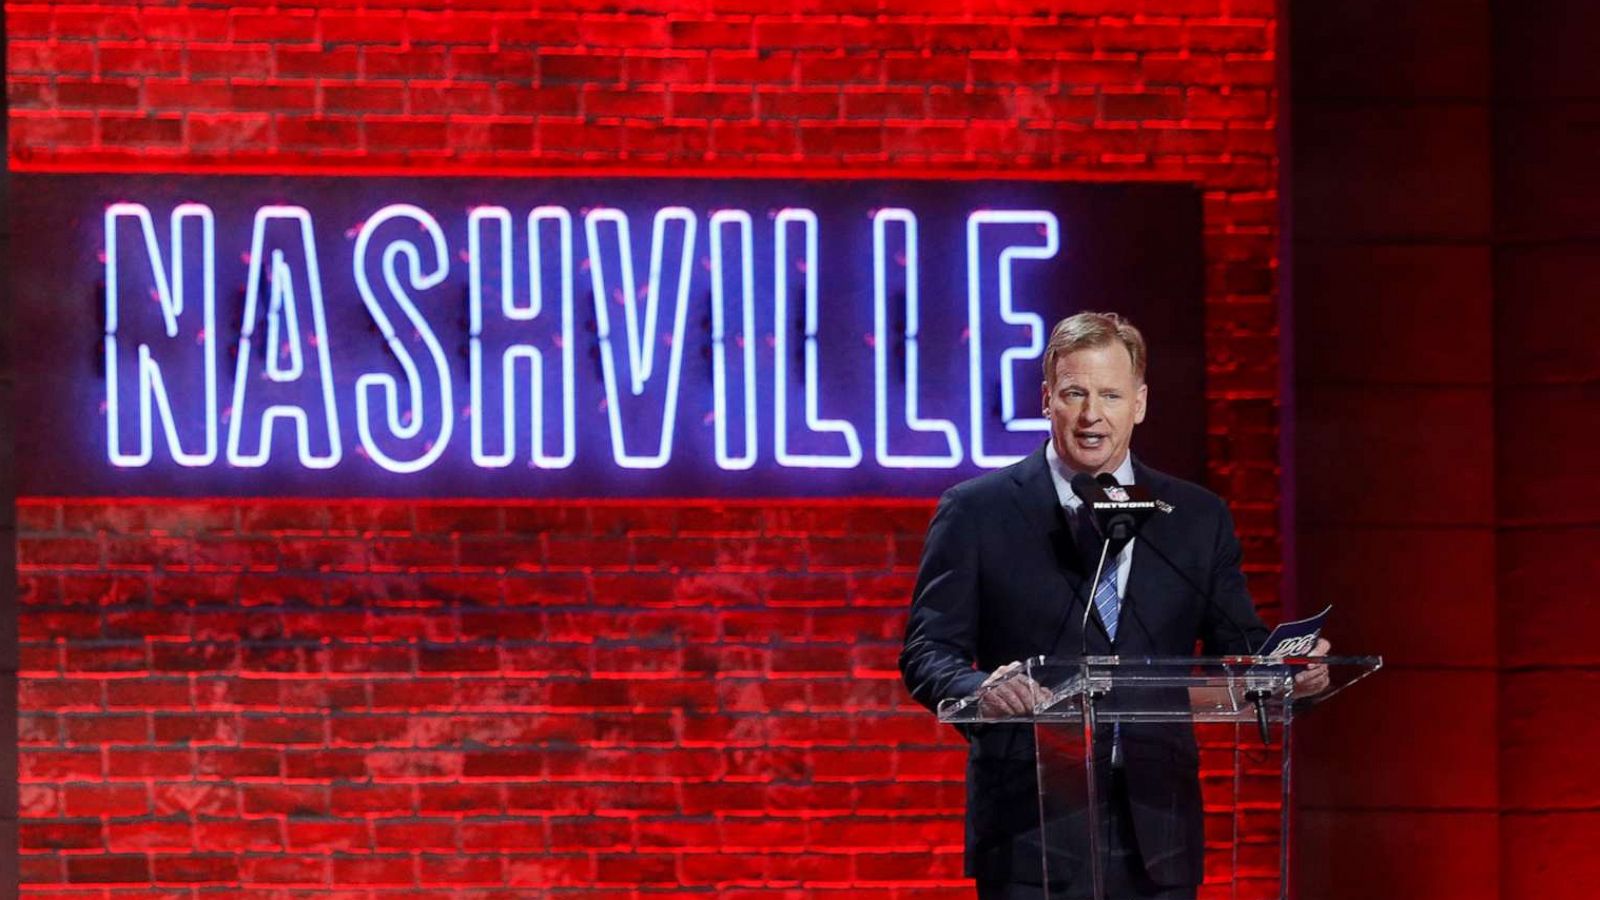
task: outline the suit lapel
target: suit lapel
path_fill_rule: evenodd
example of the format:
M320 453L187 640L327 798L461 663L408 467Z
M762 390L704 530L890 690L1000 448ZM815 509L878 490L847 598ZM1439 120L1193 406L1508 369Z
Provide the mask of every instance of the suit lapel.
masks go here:
M1085 586L1092 573L1093 559L1079 540L1061 504L1042 446L1012 469L1016 500L1031 534L1041 535L1063 583L1062 598L1032 598L1040 607L1053 613L1049 618L1040 617L1051 624L1047 634L1079 633L1076 629L1063 628L1065 616L1083 616L1083 604L1091 605ZM1110 641L1096 609L1090 616L1103 641ZM1056 653L1056 647L1045 648L1047 653ZM1072 647L1074 655L1081 648Z

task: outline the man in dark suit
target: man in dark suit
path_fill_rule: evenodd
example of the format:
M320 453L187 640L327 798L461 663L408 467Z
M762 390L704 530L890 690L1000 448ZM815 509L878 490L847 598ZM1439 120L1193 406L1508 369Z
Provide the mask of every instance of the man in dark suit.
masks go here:
M928 532L900 661L905 682L916 700L933 710L942 700L980 693L982 711L997 718L1032 711L1036 684L1012 675L1022 659L1043 655L1188 656L1202 643L1205 654L1247 653L1268 633L1254 611L1240 567L1240 548L1226 504L1209 490L1146 467L1129 453L1132 430L1146 415L1145 344L1136 328L1113 314L1080 313L1057 324L1046 347L1042 402L1052 437L1021 462L952 487L942 497ZM1107 889L1112 897L1192 899L1203 876L1203 832L1197 749L1191 728L1129 724L1095 748L1111 762L1105 788ZM1025 726L987 725L968 729L966 873L977 880L979 898L1043 897L1033 732ZM1069 486L1075 473L1113 473L1120 482L1138 484L1173 510L1148 519L1136 540L1107 554L1097 587L1090 587L1103 545ZM1050 898L1090 896L1085 848L1063 847L1051 839Z

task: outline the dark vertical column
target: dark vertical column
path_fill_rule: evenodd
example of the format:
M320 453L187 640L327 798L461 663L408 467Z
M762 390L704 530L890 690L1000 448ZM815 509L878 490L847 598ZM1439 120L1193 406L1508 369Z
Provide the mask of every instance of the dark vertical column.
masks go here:
M1295 87L1292 76L1291 0L1277 0L1275 7L1277 26L1275 37L1277 101L1278 205L1278 277L1276 282L1279 347L1279 372L1278 447L1280 492L1278 525L1280 532L1281 566L1279 596L1284 619L1299 618L1307 613L1299 604L1296 472L1296 438L1295 347L1293 339L1295 323L1294 281L1290 275L1294 269L1293 174L1295 170L1292 136Z
M8 280L0 274L0 898L16 898L18 886L17 693L17 664L16 527L14 460L13 375L14 359L11 349L11 306ZM0 174L0 273L10 273L9 165ZM9 147L7 91L0 91L0 147ZM6 46L4 22L0 20L0 48Z
M1299 778L1298 897L1436 898L1476 896L1498 877L1494 431L1488 1L1444 0L1291 3L1294 313L1297 405L1294 470L1300 611L1337 607L1329 631L1338 651L1381 653L1390 663L1379 680L1340 699L1305 721Z
M1600 880L1600 785L1594 762L1600 727L1600 570L1600 199L1600 7L1577 0L1551 3L1494 3L1495 347L1495 464L1499 526L1496 559L1500 614L1499 783L1501 809L1501 896L1507 900L1563 900L1592 897Z

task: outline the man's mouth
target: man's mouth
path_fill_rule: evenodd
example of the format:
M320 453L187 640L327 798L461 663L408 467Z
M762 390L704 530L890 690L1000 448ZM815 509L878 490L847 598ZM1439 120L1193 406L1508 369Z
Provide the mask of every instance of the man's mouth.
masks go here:
M1091 432L1078 431L1073 433L1077 442L1081 445L1088 448L1099 448L1108 437L1105 433Z

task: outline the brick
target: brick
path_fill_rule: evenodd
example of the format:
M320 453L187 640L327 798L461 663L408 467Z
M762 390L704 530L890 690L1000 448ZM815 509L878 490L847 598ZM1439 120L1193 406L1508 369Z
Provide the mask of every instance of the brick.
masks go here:
M240 866L241 880L252 884L301 885L312 887L321 887L327 885L332 861L328 858L308 857L248 856L241 859Z
M397 819L377 822L374 826L375 844L379 850L434 850L451 851L457 847L456 826L451 820Z
M589 885L594 883L594 870L591 857L585 854L508 855L503 859L507 883L516 886L555 887Z
M194 835L189 821L143 821L135 823L113 822L108 824L106 845L113 852L188 851L194 846ZM174 880L169 877L158 880Z
M412 43L419 44L441 43L450 44L483 45L493 32L496 21L493 17L461 12L436 13L418 11L408 12L405 21L407 36Z
M399 87L365 85L353 86L329 85L323 89L323 108L330 112L365 112L398 114L404 112L405 91Z
M670 99L671 115L675 117L702 118L751 118L754 113L754 96L746 90L712 92L683 90L673 92Z
M64 36L118 40L134 40L142 36L143 26L137 13L127 9L77 7L55 11L53 18L53 30L57 35Z
M168 778L186 776L195 771L195 764L189 752L182 749L134 749L116 748L108 753L107 772L111 778Z
M281 10L261 11L246 9L234 9L229 12L230 38L237 42L308 43L316 39L318 24L316 16L310 10Z
M276 74L273 69L273 48L266 44L227 44L210 46L191 45L187 47L187 75L198 78L259 79L271 78Z
M19 41L13 40L7 45L7 59L8 71L12 76L28 74L90 76L95 70L95 46L88 43L70 42Z
M453 888L462 885L501 885L504 880L501 857L497 854L466 856L441 856L425 854L419 856L419 882L423 884L449 885Z
M332 876L337 883L352 885L408 885L414 882L414 869L410 856L333 856Z
M300 852L348 852L365 850L371 846L368 824L362 821L293 819L286 823L285 830L289 849Z
M62 813L62 791L54 786L44 785L21 785L18 789L18 815L25 819L52 818L59 817Z
M233 100L236 108L243 111L256 110L278 113L287 112L311 113L316 105L316 88L312 83L292 84L282 82L260 83L234 81L231 85Z
M155 41L194 42L225 40L229 37L229 20L226 12L218 9L156 9L146 8L139 11L140 37Z
M101 823L97 820L77 820L79 821L23 822L19 828L18 847L25 851L74 849L101 849L104 845Z
M14 41L18 39L45 40L51 36L53 21L53 10L43 6L34 8L20 7L7 14L7 25L8 37Z
M672 46L679 49L726 50L748 48L755 46L782 46L781 42L752 39L753 30L748 22L730 21L679 19L671 22L668 38Z
M617 83L622 80L623 59L620 55L600 54L567 54L541 53L538 59L539 77L542 84L556 84L568 82L587 83L596 85Z
M682 61L682 65L698 64L693 71L686 70L679 72L679 77L658 79L680 83L710 82L719 84L740 83L779 84L791 82L794 76L794 57L792 53L774 51L768 48L759 48L753 51L727 50L714 50L706 57L692 56ZM630 63L630 74L640 78L639 60ZM654 68L659 69L663 60L651 60ZM663 74L657 70L651 74Z
M233 92L226 81L193 81L186 79L146 78L144 82L145 106L152 111L170 110L196 112L229 110L233 103Z
M53 568L68 567L100 567L102 558L102 551L99 541L91 539L65 539L57 538L46 540L24 538L18 541L18 565L24 567L49 567Z
M281 824L275 820L260 819L237 821L198 821L194 823L194 845L201 848L213 848L222 847L247 852L282 852L285 848Z
M847 118L879 120L884 119L924 119L928 113L927 98L922 90L914 90L894 92L886 91L865 92L848 90L843 93L843 116Z
M65 736L68 744L91 744L114 743L137 744L147 743L150 733L149 719L143 714L122 714L118 715L76 716L65 719Z
M497 60L509 70L516 69L501 54L485 53L479 54L470 49L452 49L448 51L439 47L421 47L393 48L377 46L363 46L361 50L361 74L367 79L406 79L414 77L488 77L491 73L473 63L481 57L483 62ZM531 74L531 55L527 55L526 73ZM497 69L493 74L501 74Z
M272 132L272 119L266 114L242 115L206 115L198 113L187 116L187 147L247 147L270 143ZM204 551L191 558L195 565L211 565ZM205 548L206 544L197 544L197 549Z
M241 812L239 789L231 785L219 783L187 782L156 783L151 790L154 812L158 815L178 813L207 816L237 816ZM118 786L131 791L136 786Z
M72 856L66 860L67 881L76 884L147 884L151 879L151 862L143 855Z
M407 31L405 17L398 12L376 11L346 11L320 10L317 15L321 39L328 42L341 43L348 42L370 44L399 44L403 42Z
M1126 119L1144 120L1153 119L1176 119L1182 117L1185 108L1184 95L1178 91L1149 91L1136 93L1102 93L1102 116L1109 120Z
M246 814L305 816L327 816L329 812L329 799L328 788L314 785L244 784L239 789L243 810Z
M527 46L560 48L575 46L579 41L579 21L576 15L562 15L553 13L535 17L527 16L517 16L497 23L495 32L500 45L515 48Z
M280 77L307 77L341 79L349 79L357 76L362 52L353 46L330 48L318 45L304 47L284 46L273 47L273 74Z
M533 148L534 130L533 123L514 120L467 119L455 114L448 123L448 143L454 147L475 147L496 152L530 152ZM462 565L468 565L466 546L462 546Z
M157 45L141 42L134 44L101 43L96 49L101 75L108 76L179 74L182 66L183 50L181 45L169 44Z

